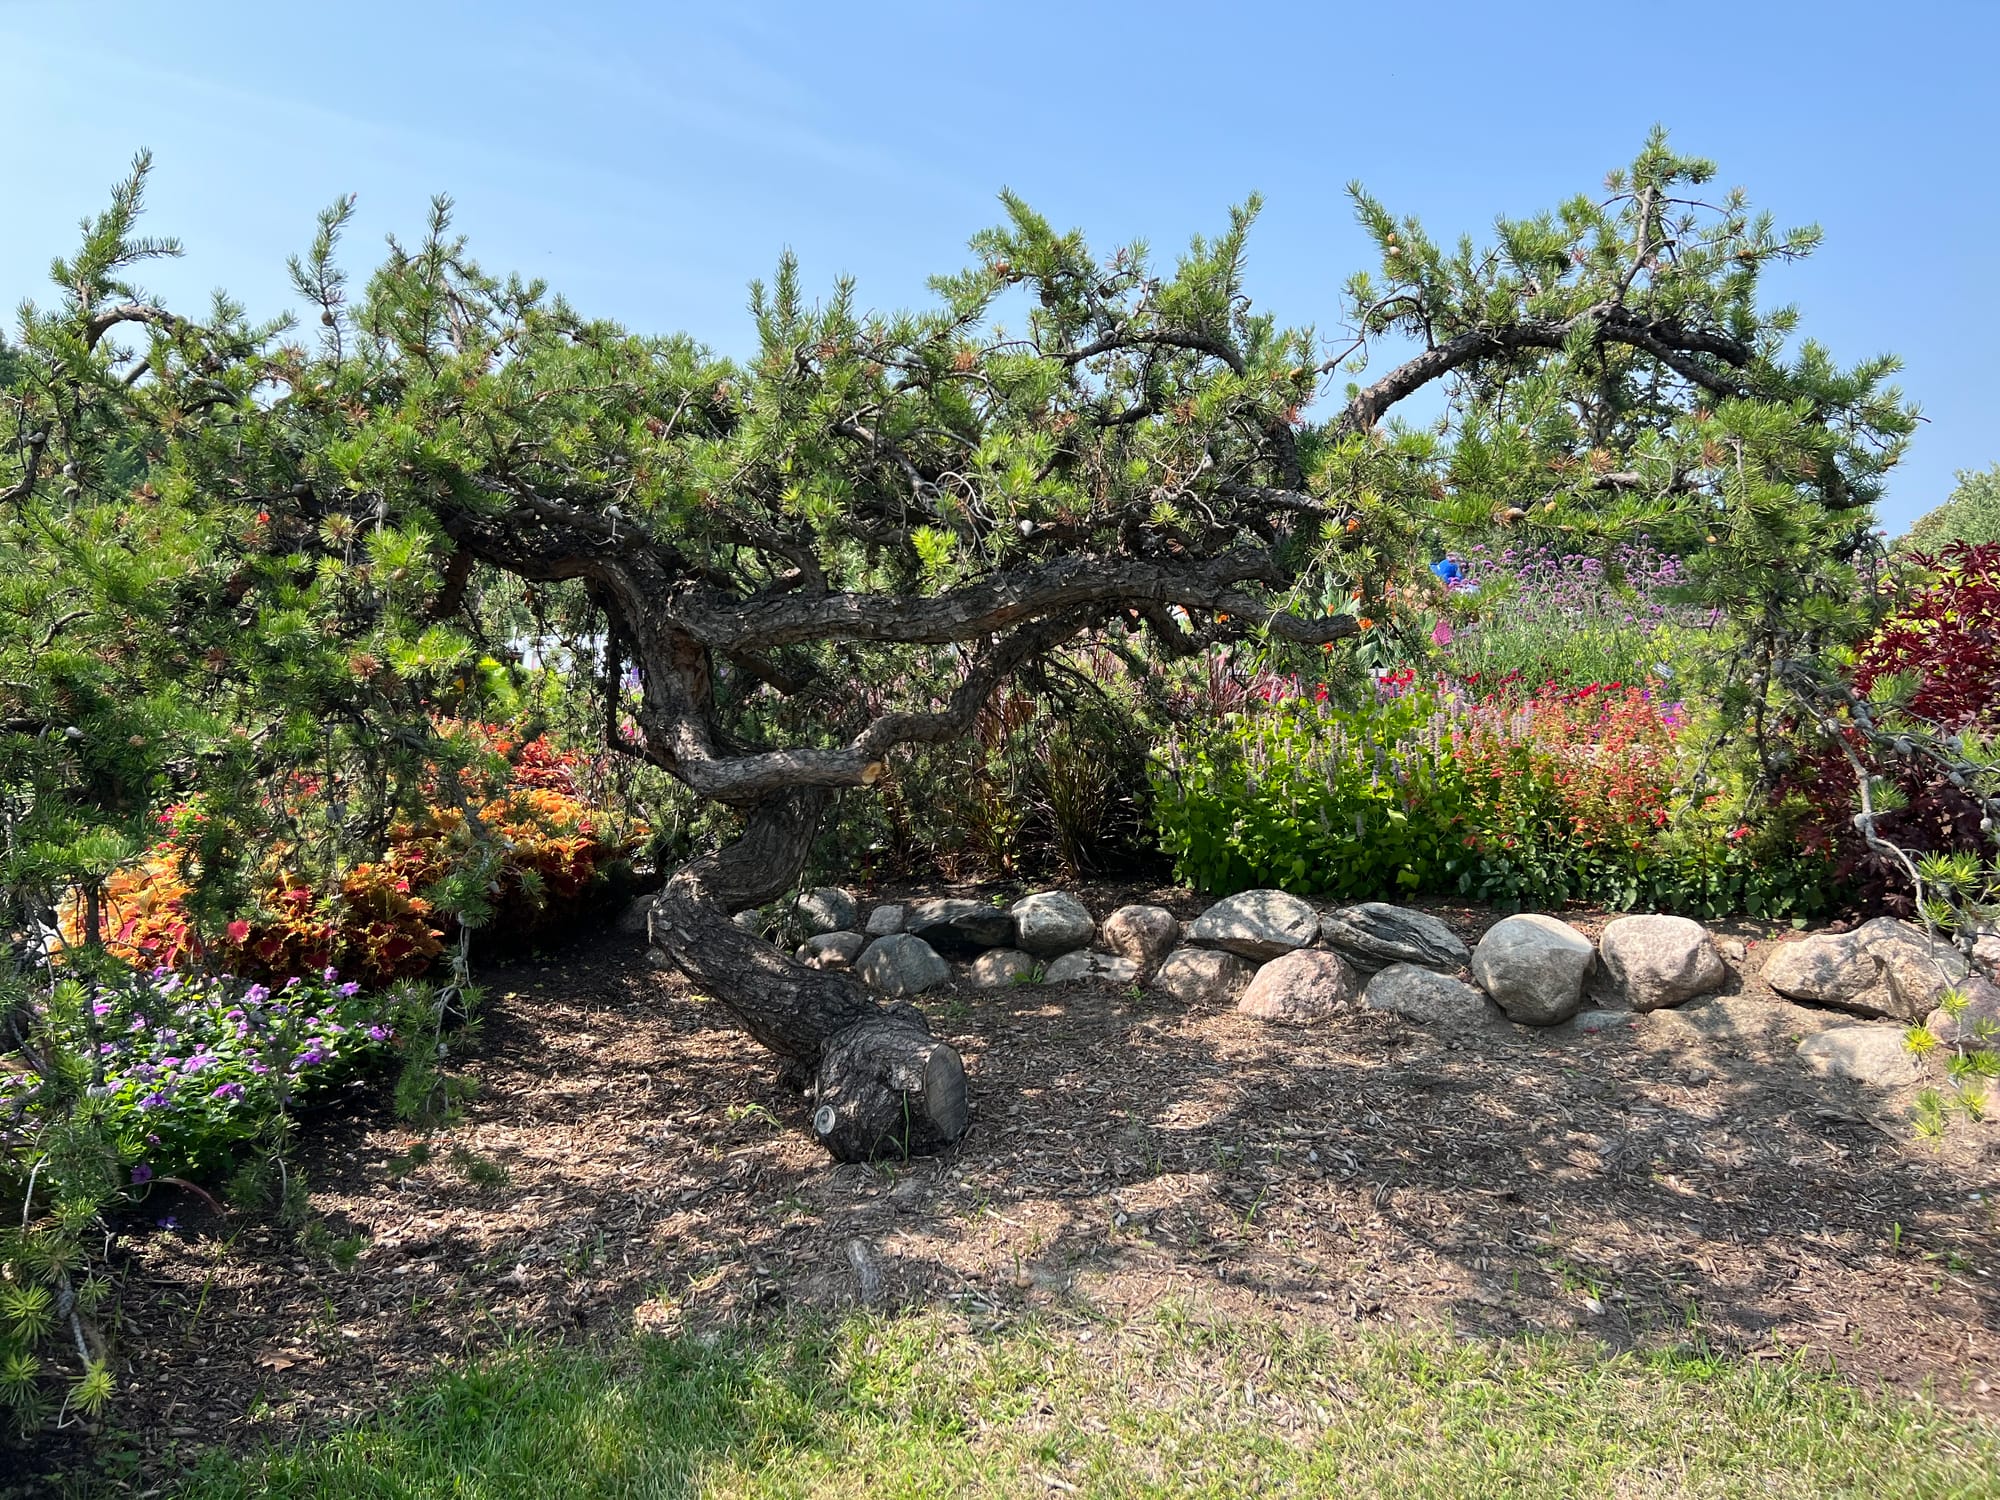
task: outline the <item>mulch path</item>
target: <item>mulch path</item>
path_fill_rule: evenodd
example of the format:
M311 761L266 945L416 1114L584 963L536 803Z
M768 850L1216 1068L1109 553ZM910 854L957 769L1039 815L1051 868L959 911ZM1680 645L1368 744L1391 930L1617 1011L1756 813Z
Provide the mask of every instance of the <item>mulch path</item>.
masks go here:
M648 966L641 939L607 936L559 962L493 970L484 1027L462 1065L481 1085L459 1126L422 1135L396 1124L379 1085L308 1133L306 1171L326 1230L360 1247L347 1270L254 1221L160 1193L146 1210L178 1219L130 1242L116 1418L139 1471L106 1487L141 1492L190 1449L284 1439L378 1407L438 1361L490 1349L517 1333L578 1338L630 1329L693 1330L856 1301L855 1241L891 1305L943 1306L974 1327L1020 1314L1134 1316L1170 1297L1210 1318L1259 1315L1345 1327L1451 1324L1468 1335L1577 1330L1618 1347L1702 1339L1756 1359L1822 1354L1849 1376L2000 1414L2000 1124L1956 1128L1938 1149L1916 1142L1897 1106L1812 1077L1791 1054L1801 1033L1852 1018L1790 1006L1750 979L1715 999L1594 1035L1507 1025L1447 1038L1373 1011L1301 1031L1089 985L932 993L924 1007L966 1058L978 1110L972 1131L950 1155L897 1166L830 1166L768 1058L678 978ZM1149 896L1187 916L1200 904L1185 893L1082 888L1094 911ZM1470 941L1495 918L1476 909L1431 906ZM1755 973L1772 929L1721 926L1754 945L1742 969Z

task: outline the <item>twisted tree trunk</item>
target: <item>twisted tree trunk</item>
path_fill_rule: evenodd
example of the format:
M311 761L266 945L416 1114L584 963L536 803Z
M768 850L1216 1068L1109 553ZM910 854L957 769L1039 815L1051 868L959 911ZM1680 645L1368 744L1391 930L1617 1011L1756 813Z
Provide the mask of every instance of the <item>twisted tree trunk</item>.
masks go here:
M824 789L806 786L768 796L748 807L744 831L737 841L684 867L669 880L650 913L650 940L698 987L728 1010L758 1042L812 1075L813 1131L836 1158L847 1161L930 1153L960 1138L969 1122L964 1064L954 1049L933 1037L921 1013L905 1003L883 1007L856 981L842 974L806 968L733 923L733 913L767 903L791 888L803 867L829 796Z

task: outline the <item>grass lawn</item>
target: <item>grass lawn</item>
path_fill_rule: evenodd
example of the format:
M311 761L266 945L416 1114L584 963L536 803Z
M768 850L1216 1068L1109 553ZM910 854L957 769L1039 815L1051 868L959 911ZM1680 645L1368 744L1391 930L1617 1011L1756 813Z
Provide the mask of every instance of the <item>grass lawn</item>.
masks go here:
M857 1316L838 1323L792 1321L714 1340L637 1338L597 1351L521 1347L472 1368L443 1371L375 1422L251 1460L206 1459L178 1493L191 1497L533 1497L1083 1495L1159 1495L2000 1496L2000 1430L1926 1404L1868 1396L1818 1370L1690 1352L1615 1356L1583 1340L1459 1341L1439 1333L1344 1340L1267 1325L1205 1326L1168 1307L1123 1327L1030 1322L982 1332L934 1315Z

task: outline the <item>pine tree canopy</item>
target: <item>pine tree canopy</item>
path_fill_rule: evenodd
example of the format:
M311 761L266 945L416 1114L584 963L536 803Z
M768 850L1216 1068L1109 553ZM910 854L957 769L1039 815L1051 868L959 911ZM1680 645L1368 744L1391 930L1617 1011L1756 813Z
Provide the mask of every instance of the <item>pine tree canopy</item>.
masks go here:
M1697 592L1750 620L1768 661L1800 630L1839 633L1856 568L1871 559L1870 506L1912 427L1884 356L1846 367L1798 332L1798 313L1759 302L1764 270L1811 252L1816 231L1780 231L1659 135L1601 191L1446 248L1356 186L1352 196L1381 264L1347 283L1348 338L1332 341L1253 309L1243 289L1254 197L1165 268L1136 245L1098 253L1015 198L917 312L870 313L846 279L815 300L789 257L750 296L757 347L743 360L585 316L541 282L488 274L452 231L449 200L357 286L338 257L352 202L335 203L291 271L308 318L259 324L223 296L203 310L159 306L133 278L178 245L138 234L145 158L54 273L59 297L24 314L0 413L7 633L0 716L29 739L77 728L76 806L143 809L152 789L321 747L386 762L552 586L580 587L644 685L635 750L704 796L743 806L791 789L869 785L895 747L958 735L997 685L1087 632L1134 633L1169 656L1248 636L1309 646L1343 642L1422 534L1452 539L1507 525L1582 549L1640 530L1689 557ZM1448 395L1437 427L1399 424L1396 403L1432 385ZM1327 394L1341 369L1373 371L1372 381ZM956 689L896 693L944 670Z

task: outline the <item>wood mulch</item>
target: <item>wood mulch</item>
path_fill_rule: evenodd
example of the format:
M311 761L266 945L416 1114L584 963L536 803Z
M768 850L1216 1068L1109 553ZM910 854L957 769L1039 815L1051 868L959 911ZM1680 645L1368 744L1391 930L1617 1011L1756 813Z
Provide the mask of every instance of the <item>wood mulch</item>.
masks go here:
M689 1331L857 1301L859 1256L887 1304L944 1307L975 1327L1032 1310L1056 1317L1134 1317L1169 1298L1214 1318L1255 1315L1354 1328L1448 1323L1469 1336L1575 1330L1618 1347L1701 1339L1758 1360L1821 1355L1851 1376L2000 1416L2000 1124L1956 1128L1936 1150L1912 1139L1903 1106L1814 1078L1791 1055L1800 1034L1851 1018L1789 1006L1751 979L1715 999L1594 1035L1507 1025L1446 1037L1368 1010L1304 1031L1090 985L928 994L924 1008L966 1058L976 1100L973 1130L949 1156L883 1167L829 1165L768 1058L678 978L649 967L641 939L606 936L558 962L492 971L485 1025L463 1066L481 1086L460 1125L423 1135L395 1123L380 1085L310 1133L306 1155L314 1211L358 1252L348 1269L243 1216L220 1218L169 1190L154 1197L125 1267L117 1436L144 1461L105 1492L144 1491L191 1449L283 1439L376 1408L437 1362L489 1349L519 1332L573 1339L639 1328ZM1188 894L1082 888L1094 911L1145 898L1193 915ZM1470 942L1494 917L1476 909L1432 906ZM1772 929L1719 927L1753 944L1743 970L1755 973ZM35 1465L80 1462L91 1449L43 1450Z

